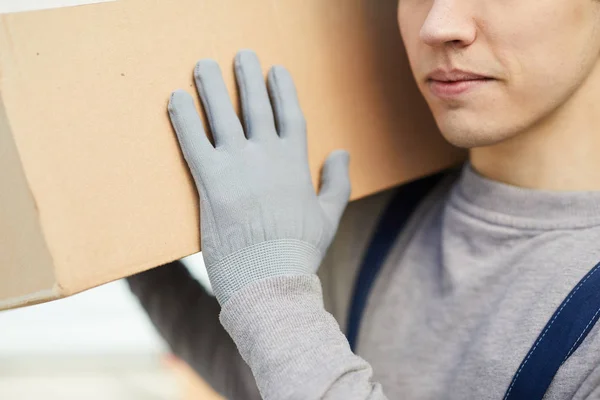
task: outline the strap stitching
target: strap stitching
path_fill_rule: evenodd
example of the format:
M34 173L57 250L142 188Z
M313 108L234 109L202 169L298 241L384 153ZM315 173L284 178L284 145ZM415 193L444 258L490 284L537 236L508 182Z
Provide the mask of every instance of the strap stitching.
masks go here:
M579 336L577 340L570 349L569 351L563 360L561 364L561 365L569 358L573 351L573 350L582 338L584 334L592 323L596 317L600 312L600 307L599 307L588 323Z
M544 331L543 335L537 340L533 348L529 352L525 360L520 367L512 381L510 386L504 398L506 400L510 394L515 383L522 370L527 363L529 359L538 346L544 338L546 334L557 318L565 307L576 293L587 280L600 268L600 264L598 264L583 281L579 283L573 292L569 296L558 311Z

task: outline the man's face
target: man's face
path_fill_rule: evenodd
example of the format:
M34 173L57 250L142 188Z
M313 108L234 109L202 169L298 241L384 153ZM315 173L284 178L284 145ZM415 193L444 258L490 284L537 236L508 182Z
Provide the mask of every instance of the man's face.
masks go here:
M398 17L402 36L416 81L431 109L438 125L446 139L457 146L470 147L490 145L509 138L542 122L569 101L597 68L600 51L600 2L593 0L399 0Z

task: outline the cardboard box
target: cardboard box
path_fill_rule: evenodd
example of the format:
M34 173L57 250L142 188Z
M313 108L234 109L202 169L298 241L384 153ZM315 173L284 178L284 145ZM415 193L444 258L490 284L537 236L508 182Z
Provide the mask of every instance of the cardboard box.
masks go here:
M168 119L166 107L170 92L180 87L194 92L192 72L197 59L209 57L221 62L231 93L235 96L232 62L237 49L252 48L258 52L265 70L272 64L284 64L294 76L309 128L309 152L315 187L322 162L330 151L340 147L350 151L354 200L450 165L464 156L442 140L411 75L396 24L396 0L118 0L93 4L0 15L0 308L14 307L63 297L200 251L197 196ZM71 5L95 0L47 0Z

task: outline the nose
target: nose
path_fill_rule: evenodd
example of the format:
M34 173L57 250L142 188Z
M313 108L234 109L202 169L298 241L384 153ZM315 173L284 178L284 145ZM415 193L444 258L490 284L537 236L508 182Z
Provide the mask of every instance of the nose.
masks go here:
M465 47L469 45L475 40L477 32L477 28L474 16L465 0L433 0L433 4L423 25L420 32L421 40L428 45L434 47L444 46Z

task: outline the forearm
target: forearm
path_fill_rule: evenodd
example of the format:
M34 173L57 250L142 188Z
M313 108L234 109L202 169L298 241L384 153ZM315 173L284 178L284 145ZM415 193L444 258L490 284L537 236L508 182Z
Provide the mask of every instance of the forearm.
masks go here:
M366 361L352 353L346 339L333 317L324 309L320 283L316 275L298 275L273 277L256 282L241 290L224 305L221 314L221 321L236 343L243 357L250 366L264 399L342 399L346 400L371 399L386 399L380 385L371 381L372 373L371 367Z
M174 354L185 361L217 391L231 400L240 399L261 399L249 368L240 355L230 337L220 323L218 317L220 310L219 305L189 273L181 263L175 262L128 278L127 280L132 291L139 300L153 324L171 348Z

